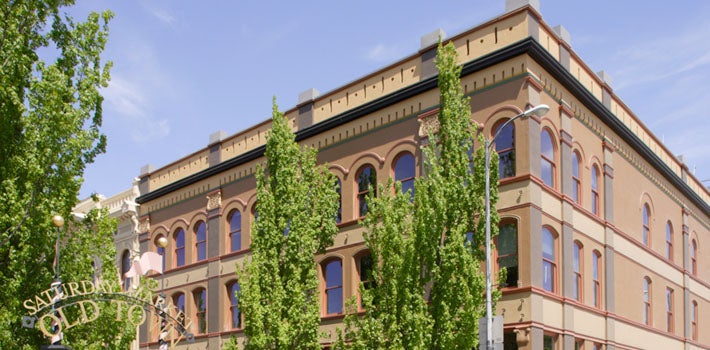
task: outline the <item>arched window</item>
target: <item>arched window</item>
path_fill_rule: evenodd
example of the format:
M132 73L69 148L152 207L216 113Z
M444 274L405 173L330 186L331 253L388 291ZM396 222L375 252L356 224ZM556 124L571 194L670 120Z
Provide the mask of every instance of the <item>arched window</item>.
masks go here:
M666 288L666 301L667 323L667 332L674 332L674 291L670 288Z
M698 340L698 305L697 301L693 300L692 302L691 309L691 338L696 341Z
M599 171L596 165L593 165L591 171L591 207L592 213L596 215L600 215L600 211L599 206L600 208L599 195L599 186L598 188L599 180Z
M652 296L651 281L649 277L644 277L643 282L643 301L644 305L643 314L643 323L647 325L652 325L652 311L651 306Z
M410 200L413 200L414 196L415 163L414 155L406 152L399 155L396 159L394 166L394 180L401 182L402 188L402 193L407 193L407 191L411 190L410 195Z
M174 234L174 256L175 266L178 267L185 265L185 233L183 229L179 227Z
M339 223L338 224L342 222L342 183L340 179L336 177L335 184L335 188L338 195L338 208L336 216L336 223Z
M121 277L123 280L123 287L124 291L130 290L131 282L131 278L124 275L130 270L132 264L131 259L131 255L129 250L125 250L122 254L121 259Z
M506 268L506 279L503 284L499 283L503 287L516 287L518 282L518 255L517 227L517 223L513 222L505 222L500 225L499 229L499 233L495 238L495 243L497 256L496 261L498 265L498 269Z
M666 227L666 258L671 261L673 261L673 229L671 221L668 221Z
M554 148L551 135L548 129L544 129L541 133L541 177L543 181L546 185L550 187L554 187L555 169L555 160Z
M575 241L573 247L573 269L575 278L574 279L574 290L573 288L574 298L578 301L582 302L583 286L583 278L582 273L583 269L582 262L582 246L579 241Z
M238 294L240 291L240 287L239 283L235 281L228 285L227 286L227 292L229 293L230 311L230 325L232 329L237 329L241 328L241 314L239 309L238 300Z
M241 212L235 209L228 214L229 226L230 253L241 250L242 227L241 218Z
M176 308L179 311L184 314L185 310L185 295L182 293L177 293L173 295L173 304Z
M376 172L374 168L370 165L366 165L361 167L356 176L358 192L357 196L358 202L358 212L359 217L364 217L368 210L366 198L370 190L371 185L376 196L376 188L377 184L376 177Z
M207 294L206 289L202 288L195 291L193 294L195 309L195 318L197 325L197 334L205 334L207 331Z
M581 203L581 186L580 170L579 154L575 150L572 154L572 158L571 162L572 168L572 199L577 203Z
M358 275L359 282L358 291L360 288L369 289L375 284L373 274L373 260L371 254L368 252L359 255L356 259L356 263ZM363 307L362 298L359 292L358 294L359 298L359 304L361 308Z
M516 171L515 162L515 148L514 137L515 131L513 123L510 123L503 128L495 141L495 146L499 161L499 178L501 179L515 176ZM507 121L502 119L493 130L493 136L497 133L499 128Z
M557 271L556 264L556 235L551 230L546 227L542 227L542 255L543 259L542 264L543 289L553 293L556 292L556 275Z
M204 221L200 221L194 226L195 240L195 249L197 261L201 261L206 259L207 255L207 250L206 252L207 244L207 232L206 225Z
M339 259L331 259L322 264L322 269L323 271L325 291L324 290L325 313L326 315L341 314L343 309L343 284L342 261Z
M592 254L592 299L594 307L601 307L601 283L600 274L601 254L595 250Z
M648 205L649 204L644 204L643 207L643 219L642 236L642 240L643 244L649 247L650 247L651 243L650 226L650 209Z
M690 266L691 270L690 271L692 275L696 276L698 275L697 252L697 243L694 238L691 242L690 253Z

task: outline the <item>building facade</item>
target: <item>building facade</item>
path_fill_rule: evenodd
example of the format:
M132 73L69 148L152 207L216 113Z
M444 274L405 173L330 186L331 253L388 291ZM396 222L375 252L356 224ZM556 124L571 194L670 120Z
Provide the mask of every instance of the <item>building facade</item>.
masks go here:
M594 73L573 51L565 28L546 25L534 1L508 1L505 14L448 39L455 44L463 68L462 85L471 102L471 117L489 139L503 122L532 106L545 103L552 108L545 116L517 120L504 129L494 145L499 154L500 234L496 238L495 267L508 267L508 280L493 282L502 286L503 295L494 312L505 317L505 349L710 349L710 334L699 331L710 326L710 266L706 247L710 242L710 193L669 150L652 134L614 92L605 73ZM159 169L143 168L139 183L139 221L136 225L142 251L165 253L166 272L156 278L174 307L182 311L192 323L195 343L180 343L183 349L218 349L233 336L243 342L242 319L233 293L240 288L236 268L248 255L256 196L255 166L265 162L264 148L270 120L230 136L215 132L206 147ZM341 213L336 241L324 255L315 257L321 279L323 345L336 340L336 327L342 327L344 300L356 296L366 250L360 224L363 181L385 183L390 176L404 182L422 174L422 148L429 130L435 130L439 99L434 61L437 39L444 34L438 31L422 37L421 51L324 95L310 89L299 96L299 105L285 112L299 143L319 148L319 160L327 163L340 182ZM140 348L158 349L155 320L140 328ZM163 250L156 243L163 236L170 244Z

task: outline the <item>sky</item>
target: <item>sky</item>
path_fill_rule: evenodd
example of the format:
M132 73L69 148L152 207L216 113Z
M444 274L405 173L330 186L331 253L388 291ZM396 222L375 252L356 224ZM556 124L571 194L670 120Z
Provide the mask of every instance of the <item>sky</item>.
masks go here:
M65 10L77 20L84 19L88 12L109 9L116 15L110 23L110 36L103 58L113 62L109 87L102 91L104 97L102 130L108 137L107 152L87 166L79 199L98 193L109 197L130 188L143 166L149 164L157 169L207 146L210 134L220 130L232 135L271 117L271 99L275 95L281 111L296 106L299 93L312 88L325 93L417 52L421 36L440 28L450 37L503 14L506 0L430 1L410 0L308 1L234 0L189 1L185 0L77 0L75 6ZM710 1L539 0L543 20L550 26L562 25L570 32L572 48L594 72L603 70L611 76L613 91L675 155L682 154L691 171L706 185L710 185L710 112Z

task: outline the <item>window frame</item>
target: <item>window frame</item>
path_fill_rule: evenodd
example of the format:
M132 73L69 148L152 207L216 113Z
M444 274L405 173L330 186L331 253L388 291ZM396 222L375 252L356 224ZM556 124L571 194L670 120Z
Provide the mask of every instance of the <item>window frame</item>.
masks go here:
M673 262L674 258L673 245L673 241L674 235L672 222L669 220L666 224L666 256L667 260Z
M503 284L501 281L497 281L501 288L513 287L512 288L518 287L519 273L519 260L518 227L517 220L502 220L499 224L499 233L494 237L493 242L495 249L495 258L492 260L495 265L494 270L499 272L504 267L508 268L510 266L501 266L501 260L510 257L514 257L515 261L515 273L516 277L514 281L510 281L513 275L509 274L506 276L506 280ZM504 226L510 226L514 227L513 235L514 234L515 251L513 253L505 254L500 254L499 249L499 242Z
M229 238L229 252L236 252L242 250L242 216L241 211L237 209L233 209L228 213L227 219L229 230L228 234ZM232 225L236 215L238 218L238 225ZM235 248L235 241L237 244L236 250Z
M173 267L181 267L186 265L186 251L185 253L186 239L185 231L182 227L175 230L173 237L174 246L173 253L174 258ZM182 241L182 243L179 242Z
M557 286L558 281L557 272L557 261L558 257L557 240L558 236L554 230L547 226L542 226L542 245L543 243L542 252L542 285L543 289L551 293L558 293L559 288ZM545 239L546 241L545 235L546 231L552 239L552 247L553 253L552 258L546 257L544 251ZM549 276L550 280L549 285L550 289L547 288L545 281L545 276ZM549 266L549 273L545 274L545 266Z
M361 286L365 289L368 289L375 284L374 276L372 276L372 271L369 272L371 279L363 280L363 273L366 273L363 269L362 260L367 257L369 257L371 261L370 263L373 264L371 252L368 250L358 253L355 257L355 262L357 277L357 287L358 309L362 311L364 307L362 299Z
M599 169L596 164L593 164L591 170L590 183L591 189L591 193L590 204L593 214L600 217L600 204L599 185L600 177L599 173Z
M369 187L371 186L375 196L377 196L377 172L374 166L368 163L360 167L357 172L355 178L357 193L356 197L358 214L358 218L362 218L366 215L369 210L367 205L366 198L370 191ZM371 171L367 177L367 185L363 190L363 186L366 184L360 181L363 174L367 170Z
M342 182L340 178L336 176L335 189L338 195L338 209L336 215L336 219L335 217L336 224L338 224L342 223L343 216L342 213L343 206L342 205L343 201L342 190Z
M644 202L642 210L642 243L647 247L651 248L651 227L650 223L652 219L651 218L650 206Z
M343 301L344 303L344 291L343 260L338 257L332 257L325 260L320 264L321 266L323 282L322 303L323 303L322 314L325 316L329 316L342 315L344 310ZM328 278L328 267L333 263L339 263L340 277L339 284L328 285L331 281ZM340 296L340 303L338 311L333 312L329 309L331 296L328 292L332 291L336 291L339 290Z
M652 311L652 282L648 276L643 278L643 287L642 291L644 307L643 316L643 323L648 326L652 326L653 322L652 323L653 318Z
M515 130L515 126L513 122L506 124L504 129L500 131L498 137L494 140L496 153L498 154L498 171L499 179L503 179L513 177L515 177L517 172L516 161ZM509 120L509 118L499 120L494 126L490 137L492 137L497 133L499 128ZM510 142L503 138L508 135L508 127L510 130ZM503 148L499 148L499 144L510 144L510 147ZM509 165L509 171L506 171L506 167L502 165Z
M697 277L698 275L697 251L697 241L694 239L691 240L690 253L690 271L692 275Z
M581 184L580 161L580 155L576 150L572 152L571 160L572 168L571 174L572 180L572 198L575 203L581 204L582 195L581 190Z
M203 261L207 259L207 225L205 221L201 220L194 225L193 230L195 239L194 248L194 256L195 262Z
M235 330L243 329L243 314L240 312L238 298L234 292L238 292L242 289L237 281L232 281L226 285L226 289L228 293L229 307L229 325L230 329ZM235 311L237 315L236 319L237 323L235 327ZM236 285L236 289L234 288Z
M574 285L575 289L574 291L576 295L574 296L576 301L583 302L583 292L584 288L583 281L583 273L584 269L583 258L583 247L582 243L576 240L573 244L573 272L575 276Z
M691 339L697 342L698 338L698 304L696 300L693 300L691 304Z
M551 188L556 188L556 164L555 160L556 156L556 149L555 145L554 138L551 131L547 128L543 128L541 131L540 140L540 154L541 158L540 169L540 178L544 184ZM550 154L546 154L543 152L545 140L549 140L550 146ZM549 164L549 174L544 174L545 164ZM549 176L549 184L546 180L546 175ZM547 139L543 136L547 135Z
M666 310L667 332L672 333L674 332L674 310L675 306L674 295L674 290L668 286L666 289Z
M207 334L208 330L207 320L207 292L206 288L201 287L194 290L193 293L193 300L195 308L194 311L196 326L196 334Z
M601 253L597 250L592 251L592 291L593 305L598 308L601 308L602 305L601 300L601 292L602 294L601 285Z
M121 255L121 272L122 286L124 291L128 291L131 286L132 278L124 276L130 270L132 266L132 262L130 250L126 249Z
M395 182L399 181L402 185L402 193L406 193L405 184L409 184L407 189L411 188L410 202L414 200L414 183L416 176L416 158L411 152L405 151L398 154L395 158L392 164L392 172ZM411 171L411 176L406 176L410 174L398 174L398 166L403 159L408 159L411 158L411 168L401 169L399 170L405 170L405 172Z

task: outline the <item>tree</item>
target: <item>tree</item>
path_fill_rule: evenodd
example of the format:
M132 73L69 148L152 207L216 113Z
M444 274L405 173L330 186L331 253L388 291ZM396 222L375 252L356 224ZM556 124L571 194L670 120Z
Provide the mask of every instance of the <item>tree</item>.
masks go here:
M72 0L36 1L9 1L0 6L0 129L0 247L0 284L3 290L0 294L0 349L20 348L21 344L33 348L46 342L37 331L21 328L22 300L48 288L53 278L52 265L55 237L50 218L56 213L69 217L78 195L85 165L105 150L106 138L99 132L102 114L100 88L107 86L110 64L101 64L100 55L107 41L107 25L112 13L91 14L85 22L76 23L59 9L72 4ZM45 57L53 57L49 64L40 58L39 51Z
M451 43L438 48L436 64L439 71L440 107L438 116L439 130L429 130L429 144L423 149L425 175L415 180L413 203L409 194L401 193L401 184L390 181L378 191L382 196L368 198L369 210L365 219L365 240L374 261L373 267L374 285L360 288L365 313L362 317L351 313L346 319L346 335L339 340L339 348L366 349L470 349L477 345L478 320L485 312L485 276L479 266L480 261L485 261L485 226L484 215L485 205L484 152L482 135L478 135L478 148L473 153L473 137L477 132L470 120L470 101L463 94L460 82L461 67L457 65L455 48ZM493 207L497 200L497 189L493 186L491 200ZM498 217L493 213L492 226L497 227ZM498 181L495 168L492 173L493 182Z
M318 328L320 323L319 282L314 255L324 252L326 247L330 246L337 231L336 222L338 195L333 185L336 181L324 165L316 166L316 150L309 148L299 148L283 114L279 112L274 98L272 125L266 144L267 168L256 172L257 182L257 206L258 218L253 226L251 249L251 261L247 263L240 274L241 292L239 296L239 307L245 318L246 349L320 349Z

